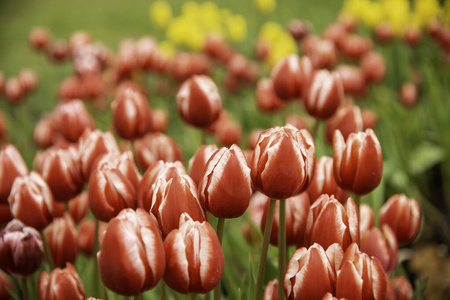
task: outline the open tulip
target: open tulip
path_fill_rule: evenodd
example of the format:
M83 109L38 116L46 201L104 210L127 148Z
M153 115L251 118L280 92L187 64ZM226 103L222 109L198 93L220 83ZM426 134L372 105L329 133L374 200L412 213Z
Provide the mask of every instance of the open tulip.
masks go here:
M155 221L148 213L141 209L135 211L131 209L124 209L113 219L109 223L104 236L100 251L97 255L101 278L107 288L122 295L130 296L139 294L154 287L162 277L165 269L165 256L161 234Z
M363 122L362 115L361 111L359 107L354 105L344 105L339 107L333 116L328 119L326 123L326 140L331 146L333 143L333 135L336 130L340 131L344 138L346 140L351 133L358 132L363 130Z
M67 263L64 269L59 268L55 269L49 274L44 271L40 274L39 279L39 292L39 300L56 300L60 299L83 300L86 298L86 295L81 281L78 275L76 270L71 263Z
M7 145L0 153L0 203L4 204L8 203L8 197L10 194L12 186L14 181L17 177L24 176L28 174L28 169L20 153L15 146L11 145Z
M373 130L368 128L365 132L351 133L346 142L340 131L335 131L333 139L334 173L336 181L343 190L350 191L357 195L364 195L370 192L378 186L381 181L383 165L382 153L380 144Z
M164 248L166 255L166 270L164 275L164 279L168 286L178 292L186 294L191 293L206 293L212 290L221 280L224 269L224 255L217 236L210 224L205 221L200 222L192 220L187 213L183 213L180 218L179 228L172 231L166 238L164 242Z
M193 179L197 186L198 186L203 175L206 164L211 156L219 148L214 143L209 145L203 145L198 148L193 157L189 161L189 176Z

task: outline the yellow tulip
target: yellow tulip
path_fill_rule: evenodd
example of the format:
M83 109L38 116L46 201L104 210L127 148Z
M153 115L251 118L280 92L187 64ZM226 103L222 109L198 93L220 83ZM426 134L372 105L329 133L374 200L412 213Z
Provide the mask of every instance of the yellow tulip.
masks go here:
M157 27L162 28L166 28L172 18L172 10L170 4L166 1L163 0L159 0L154 2L150 5L150 9L149 11L151 20Z
M255 6L257 7L258 11L262 13L263 14L269 14L273 12L276 8L276 0L255 0Z

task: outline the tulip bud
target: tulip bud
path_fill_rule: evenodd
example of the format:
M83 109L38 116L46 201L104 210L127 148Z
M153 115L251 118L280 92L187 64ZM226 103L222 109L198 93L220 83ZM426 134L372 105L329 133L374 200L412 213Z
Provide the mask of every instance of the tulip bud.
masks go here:
M128 296L137 295L154 287L161 278L164 272L166 259L163 246L163 242L157 224L148 213L141 209L135 211L131 209L124 209L114 218L109 223L104 236L101 248L97 255L100 273L101 278L106 287L116 293Z
M308 131L311 127L307 118L304 117L306 116L291 113L286 116L286 124L289 124L300 130L303 129L307 129Z
M0 204L0 228L2 228L10 221L14 218L11 212L10 207L9 205Z
M222 101L217 86L211 78L205 75L194 75L182 84L177 94L177 108L178 112L185 122L193 126L200 127L205 127L210 125L218 118L222 108Z
M338 42L338 46L342 54L352 59L359 59L373 48L373 44L371 39L367 37L354 34L346 34L343 39Z
M68 51L69 51L67 42L63 40L58 40L52 42L47 49L47 53L50 58L55 62L61 62L65 60L68 56Z
M360 247L361 251L365 252L370 256L376 257L380 262L386 272L389 272L395 269L398 259L398 246L396 238L394 233L390 227L386 225L383 225L381 230L375 227L373 227L365 232L361 236L361 243Z
M368 109L365 109L361 111L361 115L363 123L363 130L370 128L373 130L378 122L378 117L377 113L373 111Z
M82 79L77 76L73 76L65 79L59 85L57 94L59 99L63 101L69 101L73 99L83 98L83 93L81 80Z
M162 132L166 131L169 123L169 118L168 114L165 110L159 109L155 109L151 111L151 123L150 130L153 132Z
M366 91L366 82L364 72L362 68L354 66L344 65L340 65L334 70L340 74L342 81L344 89L344 93L347 95L363 95Z
M54 198L48 185L38 173L33 171L28 175L19 177L14 181L8 201L10 205L13 216L20 220L28 226L32 226L38 230L41 230L51 223L54 217L55 209Z
M322 39L315 37L311 36L304 40L302 45L305 50L306 54L310 57L312 64L315 69L322 69L331 67L335 63L337 59L337 51L334 43L327 39Z
M40 267L43 256L43 244L39 233L36 229L24 225L21 221L14 219L0 232L0 267L9 274L16 277L26 277L32 274Z
M44 234L47 241L52 258L52 260L57 267L63 268L67 262L73 263L77 256L77 232L75 228L75 224L69 215L65 215L64 217L54 219L52 223L44 229Z
M28 39L30 46L36 50L42 50L46 48L51 40L52 40L52 36L48 29L39 27L35 27L30 31Z
M70 200L69 200L68 204L69 208L69 213L75 223L79 223L86 215L88 208L88 191L84 191L78 195Z
M38 83L38 79L36 73L30 69L24 69L18 73L17 77L21 86L21 87L25 93L31 92L33 90L37 87Z
M308 248L302 247L296 251L289 261L284 278L284 293L287 299L291 300L314 299L320 299L328 292L332 293L333 291L335 279L335 273L323 247L317 243Z
M276 199L285 199L295 195L305 190L309 185L311 181L314 169L315 157L315 149L314 142L310 134L307 130L299 130L289 124L283 127L273 127L262 132L255 148L251 166L251 175L253 183L257 189L269 197Z
M249 207L249 216L251 221L257 226L262 228L262 221L265 214L265 208L267 204L268 201L270 201L270 198L261 193L257 191L252 195ZM274 219L276 217L275 213L274 215Z
M258 81L256 89L256 99L257 105L259 109L265 112L271 112L276 111L284 107L284 103L278 96L275 92L272 79L267 78L263 78Z
M386 72L386 65L385 61L381 55L376 52L372 51L365 54L362 58L360 63L365 77L366 82L379 82L383 80L385 76Z
M160 179L155 183L154 191L150 213L156 217L156 218L164 238L173 230L178 228L180 217L183 213L187 213L193 220L201 222L206 220L205 214L198 200L197 187L191 178L187 175L180 175L168 180ZM179 200L183 198L183 202Z
M78 250L88 256L92 256L94 254L94 250L95 228L96 226L94 221L89 219L85 219L79 224L78 231L78 240L77 242L78 246ZM101 245L104 237L104 233L106 230L108 224L101 222L97 233L100 244Z
M342 40L347 33L346 30L342 24L338 23L333 23L326 28L323 33L323 37L331 41L336 45Z
M342 105L336 112L326 123L326 140L331 146L333 139L333 135L336 130L340 131L346 141L350 134L354 132L358 132L363 130L363 121L361 111L358 106L350 105Z
M77 142L80 137L86 129L93 129L95 125L94 121L86 109L82 101L77 99L72 101L60 104L56 107L55 114L55 125L57 129L68 141L73 142Z
M411 82L407 82L403 84L402 85L399 93L399 97L401 104L402 104L406 107L412 107L417 103L418 99L418 90L417 86L413 83Z
M289 23L287 28L292 37L297 41L301 41L304 38L310 33L311 29L311 25L309 22L296 19L292 19Z
M164 280L168 286L180 293L199 293L203 294L212 290L221 280L224 269L224 255L216 233L209 223L205 221L193 221L187 213L183 213L180 217L179 229L173 230L166 238L164 242L164 248L166 255L166 268L164 276Z
M217 150L208 161L198 187L199 195L199 200L203 208L219 218L235 218L240 216L247 210L252 192L252 182L250 176L250 169L247 164L245 157L241 149L234 144L228 149L224 147Z
M313 203L309 212L306 228L305 239L307 244L310 245L318 243L324 247L328 247L334 243L338 243L342 248L345 251L349 245L353 242L359 243L359 221L358 210L354 202L351 198L348 198L345 207L337 200L333 197L325 194L321 196Z
M8 102L12 104L16 104L20 102L20 101L24 96L25 92L21 86L20 82L18 78L19 77L11 77L6 80L4 90L5 95Z
M368 204L362 203L359 208L360 218L360 235L362 235L367 231L371 230L374 225L374 212L373 210Z
M72 55L74 55L84 47L92 43L92 37L89 33L85 31L80 30L72 33L69 38L69 47Z
M379 142L373 130L367 129L365 132L351 133L346 142L340 131L335 131L333 139L334 173L336 181L342 189L353 192L358 195L364 195L370 192L378 186L381 181L383 162L381 147Z
M42 148L47 148L55 144L58 138L62 138L56 131L54 127L54 121L50 118L43 118L37 122L34 128L33 135L33 140L36 145Z
M14 145L7 145L0 153L0 203L4 204L8 203L8 197L10 194L12 186L14 181L17 177L24 176L28 174L28 169L20 153Z
M159 179L162 179L166 181L170 180L170 179L180 175L186 175L185 169L183 165L180 161L172 162L164 162L160 160L154 163L148 168L144 174L140 183L137 190L137 206L145 210L145 211L149 211L151 207L156 184Z
M344 92L342 82L338 73L334 72L331 73L325 69L317 72L313 75L304 100L305 108L309 115L319 119L326 119L332 116L344 99Z
M55 300L60 299L83 300L86 298L86 295L81 281L79 277L75 268L70 263L66 263L64 270L59 268L55 269L49 274L45 271L42 272L39 277L39 292L39 300Z
M136 158L138 163L143 169L147 169L151 165L159 160L167 162L183 161L183 155L181 149L174 139L162 133L150 133L139 139L135 140L135 148Z
M218 148L215 144L203 145L199 147L193 157L189 161L189 176L193 179L197 186L199 186L200 181L203 176L204 171L207 163L210 158L213 154Z
M414 291L412 287L410 282L404 277L395 277L391 279L392 285L396 296L396 300L407 300L412 298L414 293Z
M208 35L203 49L204 52L211 57L223 63L226 63L231 57L233 53L233 50L229 44L225 40L213 35Z
M277 278L273 280L269 281L265 289L262 300L278 300L278 290L279 286Z
M416 46L421 42L422 38L422 34L420 30L417 27L413 26L408 26L405 30L403 37L404 41L410 46L412 47Z
M393 231L400 245L401 244L406 244L414 240L419 232L421 220L421 210L418 202L414 199L406 197L404 194L398 194L391 196L381 209L380 214L380 225L388 225Z
M394 37L394 34L392 26L389 21L383 21L385 22L380 22L375 28L375 35L378 41L382 43L386 43L392 41Z
M343 203L348 199L348 194L343 190L339 186L336 182L334 177L333 168L333 158L326 156L324 156L317 160L316 161L314 175L312 179L311 183L307 190L311 204L315 202L322 194L334 195L334 196L339 202Z
M231 145L240 143L242 138L242 129L240 123L234 121L229 119L226 119L219 124L216 129L214 135L218 142L226 147L231 147Z

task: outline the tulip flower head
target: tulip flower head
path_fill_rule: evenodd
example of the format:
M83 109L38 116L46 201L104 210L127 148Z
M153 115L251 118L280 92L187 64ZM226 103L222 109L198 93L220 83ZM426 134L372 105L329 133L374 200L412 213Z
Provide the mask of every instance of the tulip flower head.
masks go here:
M189 174L196 184L198 186L202 177L203 177L204 170L209 159L218 149L217 145L213 144L208 145L203 145L199 147L193 157L189 161Z
M58 268L53 270L50 275L45 271L42 272L39 277L39 291L38 289L39 296L39 300L52 300L63 299L84 300L86 296L82 283L78 275L76 270L71 263L67 263L65 268L63 269Z
M10 194L14 181L17 177L24 176L28 174L28 169L20 153L16 147L12 145L7 145L0 153L0 203L4 204L8 204L8 197Z

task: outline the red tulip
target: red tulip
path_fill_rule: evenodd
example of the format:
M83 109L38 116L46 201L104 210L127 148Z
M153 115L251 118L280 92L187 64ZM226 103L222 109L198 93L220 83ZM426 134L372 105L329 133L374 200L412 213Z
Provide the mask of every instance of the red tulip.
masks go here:
M410 46L416 46L420 43L422 39L422 35L421 30L414 26L408 26L405 30L403 37L404 41Z
M73 76L67 78L60 83L58 87L58 93L57 91L58 99L59 99L63 101L69 101L73 99L78 99L83 97L83 92L81 80L82 79L77 76Z
M331 146L333 139L333 135L336 130L340 131L344 138L346 140L351 133L358 132L363 130L363 121L361 111L358 106L350 105L342 105L336 112L326 123L326 140Z
M367 129L365 132L351 133L346 142L340 131L335 131L333 139L334 173L336 181L342 189L353 192L358 195L364 195L370 192L378 186L381 181L383 162L381 147L379 142L373 130Z
M212 290L221 280L224 269L224 255L215 231L205 220L201 222L192 220L187 213L181 214L179 228L172 231L166 238L164 242L164 248L166 255L166 268L164 276L164 280L168 286L180 293L199 293L203 294Z
M265 214L265 208L268 201L270 201L270 198L261 193L257 191L252 195L251 200L249 206L249 216L251 221L257 226L262 228L261 226L263 218ZM274 215L275 219L276 215Z
M45 271L42 272L39 277L39 292L39 300L55 300L60 299L83 300L86 298L86 295L81 281L78 275L76 270L71 263L67 263L65 268L63 269L58 268L53 270L50 275Z
M231 147L231 145L240 143L242 138L242 129L240 123L237 122L230 119L226 119L219 124L216 128L214 135L218 142L222 145L226 147Z
M265 289L262 300L278 300L278 280L276 279L269 281Z
M159 109L155 109L151 111L151 115L150 120L151 118L151 123L150 130L153 132L162 132L166 131L169 123L169 118L168 114L165 110Z
M231 57L234 51L231 47L225 40L213 35L209 35L206 40L203 50L203 51L211 57L223 63L226 63Z
M340 74L343 83L344 89L344 93L347 95L363 95L366 91L366 84L364 72L362 68L356 66L344 65L340 65L334 70Z
M287 28L292 37L297 41L301 41L304 38L310 33L311 29L311 25L306 21L298 20L299 19L294 19L289 22L288 27L289 28Z
M414 293L414 291L412 287L410 282L404 277L395 277L391 279L392 285L392 286L394 290L396 297L397 300L406 300L411 299Z
M286 116L286 124L290 124L296 128L300 130L302 129L306 129L308 130L312 127L309 125L309 121L303 115L299 115L291 113Z
M342 24L338 23L333 23L326 28L323 33L323 37L331 41L336 45L342 40L347 33L346 30Z
M137 40L135 44L135 51L140 68L147 70L154 68L154 58L157 53L158 49L157 42L153 37L148 36L144 36Z
M75 197L69 200L68 204L69 208L69 213L72 219L75 223L78 223L86 216L88 208L88 191L84 191Z
M5 84L4 91L7 101L11 103L12 104L16 104L20 102L20 101L24 96L25 92L22 87L18 78L19 77L11 77L6 80Z
M303 247L297 250L289 261L284 278L284 292L287 300L296 300L309 299L307 300L321 299L328 292L333 293L335 278L335 273L323 247L317 243L308 248Z
M19 177L14 181L8 201L10 205L13 216L20 220L28 226L32 226L38 230L41 230L51 223L54 217L55 209L54 198L48 185L38 173L33 171L28 175Z
M376 257L380 262L386 272L389 272L395 269L398 259L398 246L396 238L394 233L389 226L383 225L381 230L376 227L373 227L361 234L361 242L360 249L364 252L370 256Z
M0 232L0 267L12 276L19 277L26 277L32 274L40 267L43 256L43 244L39 233L36 229L24 225L21 221L14 219Z
M94 121L89 114L81 100L72 100L72 101L60 104L56 107L55 114L55 125L57 129L68 141L73 142L77 142L80 137L86 129L93 129L95 125Z
M205 214L198 200L197 187L191 178L187 175L180 175L168 180L160 179L155 183L154 192L150 213L154 215L157 220L163 235L165 237L173 230L178 228L180 217L183 213L187 213L193 220L201 222L206 220Z
M378 117L377 113L371 110L367 109L363 109L362 111L361 109L361 115L363 123L363 130L370 128L373 130L378 122Z
M406 197L404 194L398 194L391 196L381 209L380 214L380 225L388 225L393 231L400 245L401 244L407 244L415 239L420 229L421 219L421 210L418 202L414 199Z
M151 165L146 171L138 187L137 192L137 206L145 210L145 211L149 211L152 205L152 201L156 183L160 179L167 181L170 179L180 175L186 175L185 169L183 165L180 161L172 162L164 162L160 160Z
M4 204L8 203L8 197L10 194L12 186L14 181L17 177L24 176L28 174L28 169L20 153L14 145L8 145L4 147L0 153L0 203Z
M46 48L49 44L49 43L52 39L51 33L45 28L37 27L35 28L34 28L30 31L28 39L30 46L36 50L42 50Z
M355 59L359 59L373 48L373 44L370 38L364 36L360 36L355 34L348 34L343 37L343 39L338 42L338 46L342 54L350 58Z
M218 148L215 144L203 145L199 147L193 157L189 161L189 176L193 179L197 186L198 186L202 177L207 163L209 159L212 155Z
M131 209L124 209L115 218L110 221L106 230L100 250L97 255L99 265L100 275L105 286L116 293L128 296L137 295L154 287L162 277L166 266L165 262L166 260L164 251L162 238L156 223L148 213L141 209L135 211Z
M307 130L299 130L289 124L283 127L273 127L262 132L255 148L251 166L251 175L253 183L255 187L269 197L276 199L285 199L295 195L303 191L307 188L311 181L314 170L315 154L315 149L314 142L310 134Z
M322 39L315 37L311 36L304 40L303 44L306 54L311 60L312 64L315 69L319 69L328 68L332 66L336 62L337 58L337 51L334 43L327 39Z
M65 215L64 217L54 219L52 223L45 228L44 232L54 264L59 268L63 268L67 262L73 263L77 256L77 232L75 228L75 224L69 215Z
M0 204L0 228L2 228L10 221L14 218L11 212L11 210L9 204L5 205L6 204Z
M374 225L374 212L373 210L368 204L362 203L359 208L360 218L360 234L361 236L367 231L371 230Z
M413 83L411 82L407 82L403 84L402 85L399 93L399 97L401 104L402 104L406 107L412 107L417 103L418 99L418 90L417 86Z
M334 195L334 196L339 202L343 203L347 200L348 194L343 190L339 186L336 182L334 177L333 168L333 158L326 156L322 156L320 159L316 160L314 175L312 179L311 183L307 190L311 204L315 202L322 194Z
M33 135L33 139L36 145L42 148L47 148L55 144L58 138L63 138L55 131L54 123L51 117L44 117L37 122L34 128Z
M222 101L217 87L213 80L209 77L204 75L195 75L185 81L181 86L177 94L177 110L185 122L193 126L200 127L206 127L210 125L218 118L222 108Z
M78 239L77 244L78 246L78 250L88 256L92 256L94 254L94 250L95 228L96 226L94 221L90 219L83 219L78 227ZM100 245L102 244L104 233L107 227L107 223L100 222L98 232L97 232Z
M259 109L265 112L269 112L276 111L284 107L284 103L278 96L275 92L272 79L267 78L263 78L258 81L256 89L256 99L257 105Z
M170 74L178 81L182 81L187 79L192 76L198 75L205 74L209 73L210 67L210 63L209 59L206 55L197 53L182 53L177 54L172 60L169 69Z
M375 35L378 41L382 43L386 43L392 41L394 37L394 34L392 26L389 21L383 21L385 22L380 22L375 28Z
M385 61L381 55L376 52L372 51L365 54L362 58L360 63L365 77L366 82L380 82L384 79L386 72L386 65Z
M256 146L260 135L263 130L264 129L256 128L258 129L253 129L248 135L247 141L247 145L249 150L254 150Z
M37 87L38 83L38 79L36 74L33 70L29 69L23 69L18 73L17 77L21 86L21 87L25 93L27 93L33 90Z
M63 40L52 41L47 49L47 53L48 55L53 61L57 62L61 62L65 60L68 56L68 51L69 51L67 42Z
M344 206L332 196L324 194L315 201L312 205L308 217L305 236L306 244L311 245L315 243L318 243L324 247L328 247L337 242L342 248L345 251L349 245L353 242L359 243L359 221L358 210L353 200L349 197L344 208Z

